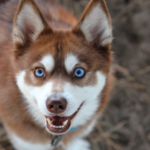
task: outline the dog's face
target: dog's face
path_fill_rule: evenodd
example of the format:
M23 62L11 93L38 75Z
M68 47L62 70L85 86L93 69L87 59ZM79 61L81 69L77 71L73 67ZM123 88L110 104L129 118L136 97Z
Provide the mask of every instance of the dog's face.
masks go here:
M36 5L34 1L23 0L21 2L14 21L14 43L15 47L14 54L14 61L16 80L17 85L23 96L28 109L33 118L41 125L46 127L47 131L53 134L64 134L71 128L84 125L93 117L101 103L100 99L105 85L110 65L110 53L109 48L111 40L111 30L109 18L106 7L102 0L96 1L93 0L86 10L76 27L71 31L53 31L47 23Z

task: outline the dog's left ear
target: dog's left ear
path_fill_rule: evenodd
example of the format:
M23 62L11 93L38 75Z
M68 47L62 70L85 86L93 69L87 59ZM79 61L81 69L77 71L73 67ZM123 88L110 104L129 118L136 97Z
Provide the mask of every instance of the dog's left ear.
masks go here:
M14 42L16 46L22 47L27 46L31 43L35 41L39 35L48 25L45 19L39 9L34 0L21 0L15 17L14 20L13 37Z
M97 47L103 47L107 46L111 43L112 39L112 33L110 17L104 0L91 0L89 4L85 10L77 25L72 31L78 35L83 36L88 42Z

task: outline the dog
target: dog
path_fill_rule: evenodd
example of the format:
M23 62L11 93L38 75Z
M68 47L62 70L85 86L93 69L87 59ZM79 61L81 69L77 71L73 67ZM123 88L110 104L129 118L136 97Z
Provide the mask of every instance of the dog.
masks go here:
M112 82L111 81L112 76L111 72L112 52L110 51L112 39L112 29L110 16L106 4L104 0L91 0L85 10L79 21L78 21L68 12L53 0L10 0L0 5L0 91L0 116L9 138L13 146L17 150L49 150L56 149L60 146L66 150L90 150L90 144L83 139L86 136L92 131L97 119L102 113L107 104L111 89Z

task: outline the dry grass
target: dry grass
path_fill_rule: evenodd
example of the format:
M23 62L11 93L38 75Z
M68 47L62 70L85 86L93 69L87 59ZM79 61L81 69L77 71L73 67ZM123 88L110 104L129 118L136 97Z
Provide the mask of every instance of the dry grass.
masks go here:
M150 150L150 0L106 0L112 19L113 28L114 36L114 41L112 45L112 50L114 53L115 59L113 67L114 69L116 80L112 94L112 96L107 108L102 118L98 122L94 130L88 138L92 146L92 150ZM78 18L80 16L89 0L57 0ZM0 126L0 150L12 150L2 126Z

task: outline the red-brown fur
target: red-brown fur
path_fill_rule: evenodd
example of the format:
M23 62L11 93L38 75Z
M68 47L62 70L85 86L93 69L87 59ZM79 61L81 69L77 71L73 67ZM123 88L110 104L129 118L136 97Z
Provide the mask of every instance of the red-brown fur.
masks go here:
M101 113L104 109L108 100L111 87L111 77L110 68L111 60L110 43L105 47L98 48L94 46L90 46L85 39L82 33L78 28L76 24L76 19L53 1L40 0L38 3L43 14L53 31L48 27L42 32L35 43L31 47L27 49L28 52L21 47L22 51L20 53L18 44L14 45L11 37L13 20L16 9L17 8L18 0L9 1L1 6L0 7L0 71L1 69L0 78L0 116L9 134L9 129L13 131L19 135L19 136L28 141L42 143L51 141L52 136L46 132L45 128L41 128L40 125L36 124L31 117L24 106L23 100L16 84L15 77L15 73L18 73L20 70L30 68L29 74L31 74L37 64L36 63L37 60L50 49L52 54L56 60L57 64L55 68L55 73L50 77L53 78L57 78L57 74L59 74L58 68L61 68L61 64L59 64L59 60L64 58L69 49L75 53L80 53L80 55L84 57L85 61L87 61L85 65L88 69L92 68L94 70L102 70L104 74L109 74L107 80L105 87L102 94L102 101L100 106L95 117ZM70 140L82 133L83 129L84 131L88 125L88 122L85 126L79 127L77 131L70 132L65 135L63 139L64 144L68 144ZM103 9L106 13L110 24L110 18L107 9L103 0L95 0L86 10L80 20L82 21L96 3L101 2ZM94 79L94 74L81 81L73 80L72 79L72 83L81 86L89 85L93 85L97 82ZM50 78L49 74L44 79L36 80L36 78L32 79L30 75L26 77L26 82L38 86L43 84L46 80ZM84 54L78 50L84 47L87 51L87 55L91 55L90 59ZM68 80L63 69L61 72L63 74L64 80ZM61 51L61 58L58 58L59 50ZM76 26L73 31L73 33L69 31L76 25ZM15 46L18 49L13 50ZM103 63L99 63L100 59ZM34 53L36 48L36 54ZM95 53L91 52L95 50ZM48 6L49 8L50 11L48 11ZM92 121L90 119L89 123ZM9 15L4 14L8 13Z

